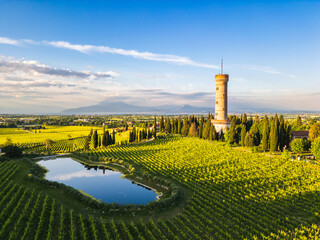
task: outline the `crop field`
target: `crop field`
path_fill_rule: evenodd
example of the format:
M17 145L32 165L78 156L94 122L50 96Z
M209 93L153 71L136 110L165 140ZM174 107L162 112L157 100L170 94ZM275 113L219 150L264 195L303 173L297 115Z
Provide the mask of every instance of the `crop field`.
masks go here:
M18 144L26 144L43 143L45 139L50 139L53 141L66 140L72 138L77 138L86 136L90 133L91 129L98 131L98 134L102 134L103 130L101 127L77 126L46 126L46 129L27 130L23 130L14 128L0 128L0 145L6 142L9 137L13 143ZM122 133L117 133L116 142L120 142L128 139L128 132Z
M14 128L0 128L0 134L1 138L10 137L12 137L12 135L19 134L17 135L29 133L25 131L20 129Z
M18 181L16 171L22 171L20 161L11 161L0 163L0 239L295 239L313 239L320 234L318 226L320 222L320 166L309 163L287 160L278 156L268 156L258 153L251 153L231 148L220 142L191 138L171 136L145 143L103 148L87 153L90 155L122 160L145 172L168 179L178 185L186 194L182 208L165 212L161 217L139 215L138 211L132 217L114 218L107 213L88 214L78 211L73 205L63 204L58 196L27 184L28 181Z

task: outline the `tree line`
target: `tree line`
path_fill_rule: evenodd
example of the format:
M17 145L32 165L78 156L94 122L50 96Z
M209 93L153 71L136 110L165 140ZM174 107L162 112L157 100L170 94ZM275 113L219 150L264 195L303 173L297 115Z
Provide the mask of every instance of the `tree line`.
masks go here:
M275 114L275 116L269 117L265 115L262 119L258 116L252 117L253 116L248 117L245 113L239 116L233 115L229 116L231 123L224 133L221 131L218 133L212 123L213 115L209 113L207 117L190 115L191 116L184 116L183 120L180 116L172 118L161 116L159 120L159 132L162 132L174 134L180 134L184 136L198 137L203 139L224 141L231 145L236 144L247 147L253 147L260 146L263 151L269 151L271 152L282 151L290 147L292 136L292 130L305 128L307 127L302 125L301 117L299 115L294 123L285 121L283 116ZM309 129L310 127L310 139L300 139L304 151L310 150L312 137L313 132L320 132L318 125L315 120L311 119ZM154 121L156 122L156 116ZM317 128L314 131L313 128Z
M100 147L104 147L115 144L115 134L116 134L115 130L109 133L109 131L105 129L105 125L103 128L103 133L100 135L99 136L97 130L94 130L92 129L87 137L85 137L84 144L84 150L94 149Z

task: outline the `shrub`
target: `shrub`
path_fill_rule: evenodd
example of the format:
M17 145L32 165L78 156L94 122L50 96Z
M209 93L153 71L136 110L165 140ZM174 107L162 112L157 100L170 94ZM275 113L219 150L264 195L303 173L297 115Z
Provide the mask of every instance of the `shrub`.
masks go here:
M6 154L7 157L12 158L18 158L22 156L22 149L17 146L13 145L8 145L4 147L3 147L2 151Z
M282 157L285 159L290 159L291 155L290 151L286 150L285 149L282 153Z
M251 147L251 152L254 153L258 153L259 151L257 146L253 146L255 147Z
M292 140L290 144L291 150L295 153L302 153L304 150L304 143L302 139L297 139L299 138L295 139L293 141Z
M303 139L303 145L304 151L309 151L311 147L311 141L308 139Z

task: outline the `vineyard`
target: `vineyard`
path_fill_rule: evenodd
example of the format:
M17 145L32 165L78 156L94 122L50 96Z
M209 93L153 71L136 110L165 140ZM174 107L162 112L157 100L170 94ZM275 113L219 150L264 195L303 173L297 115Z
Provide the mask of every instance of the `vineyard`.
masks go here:
M100 135L102 132L102 127L74 126L45 126L45 129L29 130L23 130L15 128L0 128L0 144L4 144L7 138L11 139L13 143L17 144L34 143L43 143L45 139L50 139L54 141L65 140L87 136L92 129L97 130Z
M320 221L320 169L318 165L302 162L286 160L280 157L268 156L257 153L251 153L228 147L224 143L193 138L170 136L146 143L123 146L114 146L90 151L83 156L94 156L109 159L120 159L143 172L171 180L188 194L182 208L165 212L160 216L145 216L136 212L130 217L114 218L107 212L93 213L81 212L71 205L62 203L59 196L17 180L17 172L25 172L19 161L9 161L0 163L0 239L246 239L308 239L320 235L317 225ZM72 152L72 143L65 141L58 146L52 146L54 151L65 149Z

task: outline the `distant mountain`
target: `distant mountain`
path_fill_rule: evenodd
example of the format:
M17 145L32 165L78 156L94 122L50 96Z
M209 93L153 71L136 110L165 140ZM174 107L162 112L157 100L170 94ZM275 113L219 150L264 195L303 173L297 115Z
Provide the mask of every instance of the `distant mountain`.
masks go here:
M104 101L98 104L86 107L82 107L64 110L61 114L81 114L85 115L96 114L192 114L205 113L212 112L214 109L206 108L200 108L189 105L180 106L178 105L173 105L151 106L139 106L128 104L124 102L119 101L115 102Z

